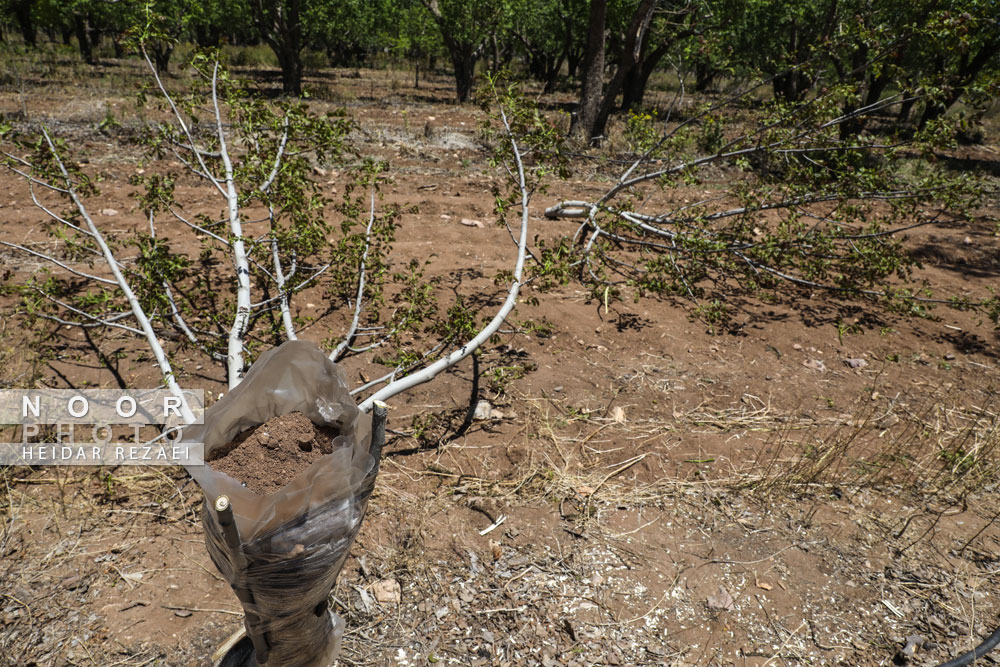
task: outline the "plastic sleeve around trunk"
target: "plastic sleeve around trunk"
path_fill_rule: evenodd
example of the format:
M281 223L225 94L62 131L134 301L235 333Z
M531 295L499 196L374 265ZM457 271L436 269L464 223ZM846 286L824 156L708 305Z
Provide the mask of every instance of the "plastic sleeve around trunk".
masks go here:
M339 434L333 441L333 452L319 459L280 490L270 496L258 496L233 478L206 465L186 468L206 494L202 515L209 555L238 596L246 614L247 634L265 649L263 666L318 667L331 663L338 653L344 622L327 612L327 600L361 524L379 465L371 453L371 417L358 411L341 370L314 344L297 339L260 355L240 385L206 411L204 424L185 428L183 442L204 442L206 461L215 448L228 444L237 434L278 415L301 411L316 424L334 426ZM236 549L229 546L213 507L221 494L229 497L240 539Z

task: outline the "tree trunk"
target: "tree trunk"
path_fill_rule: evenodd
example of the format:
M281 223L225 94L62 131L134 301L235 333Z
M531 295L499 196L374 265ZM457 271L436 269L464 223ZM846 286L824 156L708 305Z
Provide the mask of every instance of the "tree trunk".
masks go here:
M286 44L280 44L274 49L281 69L282 91L286 95L301 96L302 88L303 65L301 59L301 52L299 48Z
M773 85L775 96L789 102L800 102L808 88L808 84L804 76L796 70L792 70L778 75L774 79Z
M903 101L900 106L897 117L897 123L901 125L909 124L910 119L910 115L916 100L911 97ZM906 95L913 95L909 91Z
M530 51L528 53L527 65L530 77L539 81L543 80L545 69L544 60L542 56Z
M634 68L626 82L623 94L622 110L635 110L641 107L650 77L653 72L674 43L673 41L660 45L644 58L638 67Z
M460 104L468 101L473 88L476 62L475 49L473 45L465 43L460 44L450 40L446 40L453 66L456 86L456 101Z
M1000 37L984 45L971 61L966 53L956 75L948 82L951 91L944 100L935 104L928 104L924 109L919 122L919 128L923 129L927 123L944 115L963 95L967 86L973 82L983 68L995 57L1000 53Z
M580 100L577 110L571 121L570 135L591 138L600 108L602 96L605 54L605 29L607 13L607 0L590 0L589 24L587 43L583 65L583 79Z
M14 12L25 44L31 47L35 47L37 42L36 31L33 19L31 12L33 0L19 0L13 3Z
M789 38L788 53L794 55L795 61L787 70L774 77L773 88L775 96L779 97L788 102L799 102L808 90L808 82L806 77L798 68L801 63L799 37L799 28L793 25L789 32Z
M173 50L173 46L166 42L156 43L151 45L151 54L154 65L158 73L163 74L169 73L169 63Z
M717 68L713 67L707 60L700 60L695 63L695 91L700 93L707 92L718 76L720 72Z
M76 35L80 52L84 60L88 64L94 64L93 51L89 36L85 18L80 15L74 15L73 19L75 35Z
M621 90L627 77L634 71L640 59L643 45L657 0L642 0L631 20L626 35L618 65L610 83L604 93L596 115L589 129L589 136L592 141L604 135L608 119L615 106L615 102L618 94Z
M276 55L281 71L283 94L301 96L303 69L301 54L303 46L300 0L257 0L251 4L254 22L260 34Z
M435 0L423 0L424 5L430 13L437 25L452 62L456 85L456 99L459 104L466 102L470 97L473 87L478 48L479 44L456 38L439 8ZM494 58L499 59L494 34Z
M88 35L91 47L92 50L98 48L101 42L102 33L100 29L96 28L91 25L90 17L88 15Z
M568 76L573 79L577 78L581 59L579 52L574 49L567 50L567 64Z
M218 26L211 24L200 24L195 27L195 38L198 45L203 48L218 46L221 40L221 31Z
M554 89L566 55L563 52L557 59L551 60L546 73L544 81L543 93L550 93Z
M496 34L495 32L490 35L491 57L491 72L498 72L501 68L501 54Z
M863 45L856 49L851 58L850 66L853 73L852 77L855 81L855 85L859 88L862 86L865 76L865 67L868 57L868 47ZM862 132L866 123L866 118L862 115L852 117L839 124L839 136L841 141L846 142L852 140ZM842 115L847 117L856 112L860 105L849 99L842 107Z

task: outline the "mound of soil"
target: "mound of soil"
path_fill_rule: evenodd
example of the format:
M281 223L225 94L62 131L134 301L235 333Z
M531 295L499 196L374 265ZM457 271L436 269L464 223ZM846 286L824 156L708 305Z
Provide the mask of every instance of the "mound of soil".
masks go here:
M241 433L231 442L211 453L208 460L212 468L225 473L241 482L251 490L260 495L268 495L277 491L321 457L332 452L332 439L339 434L335 428L327 426L317 426L301 412L294 412L272 418L265 423Z

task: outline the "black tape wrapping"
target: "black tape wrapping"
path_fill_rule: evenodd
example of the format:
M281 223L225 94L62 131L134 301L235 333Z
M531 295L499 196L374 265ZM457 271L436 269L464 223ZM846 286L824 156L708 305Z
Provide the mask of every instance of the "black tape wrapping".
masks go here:
M206 495L202 516L209 556L237 594L244 609L247 635L265 643L267 653L260 665L288 667L319 667L330 664L337 656L344 627L342 619L327 611L327 600L361 524L378 469L378 462L371 454L371 417L360 412L351 398L343 372L314 344L304 341L290 341L261 355L235 389L205 411L205 424L186 427L181 442L204 442L206 460L215 448L228 444L240 432L280 415L300 410L316 424L334 426L339 434L333 441L333 453L322 457L273 495L259 497L233 478L206 465L186 467ZM240 539L237 548L230 548L213 506L221 494L229 497Z

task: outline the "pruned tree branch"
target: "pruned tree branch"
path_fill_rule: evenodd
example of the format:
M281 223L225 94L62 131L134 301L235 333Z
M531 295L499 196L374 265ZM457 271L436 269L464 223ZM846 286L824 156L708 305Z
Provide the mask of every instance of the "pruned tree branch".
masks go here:
M351 323L347 332L340 344L329 354L330 360L337 361L340 357L349 347L357 331L363 306L365 284L366 278L366 266L368 253L371 245L371 235L375 220L375 192L373 186L371 192L370 215L365 234L365 245L360 262L358 278L358 286L354 310Z
M512 283L504 303L488 324L475 336L459 348L425 368L399 379L394 380L358 405L365 412L370 412L375 401L386 401L393 396L432 379L442 372L458 363L474 352L491 337L495 334L515 306L522 281L528 239L530 195L526 180L524 167L517 141L512 132L505 111L500 106L500 116L516 162L521 200L521 224Z

